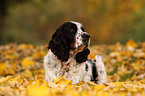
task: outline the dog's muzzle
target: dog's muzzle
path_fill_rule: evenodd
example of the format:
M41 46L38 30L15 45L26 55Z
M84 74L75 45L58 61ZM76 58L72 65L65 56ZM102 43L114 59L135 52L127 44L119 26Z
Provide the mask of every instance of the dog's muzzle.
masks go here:
M90 35L88 33L84 32L83 32L82 36L83 42L84 45L88 45L89 43Z

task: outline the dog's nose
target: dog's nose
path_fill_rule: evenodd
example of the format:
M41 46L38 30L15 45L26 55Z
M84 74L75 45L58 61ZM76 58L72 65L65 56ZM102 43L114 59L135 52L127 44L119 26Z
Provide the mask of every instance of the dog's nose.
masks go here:
M83 32L82 36L82 40L84 45L88 45L89 43L90 35L88 33L84 32Z
M88 33L84 32L82 36L84 38L89 39L90 37L90 35Z

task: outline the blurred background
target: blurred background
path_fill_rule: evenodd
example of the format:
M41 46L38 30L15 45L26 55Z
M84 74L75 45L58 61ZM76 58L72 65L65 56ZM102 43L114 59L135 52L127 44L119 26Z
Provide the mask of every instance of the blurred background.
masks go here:
M131 38L135 40L137 42L141 42L145 41L145 0L76 0L21 0L0 0L0 44L6 44L11 42L24 43L40 44L44 44L48 43L52 35L59 26L60 25L65 22L70 21L76 21L81 22L84 26L85 30L91 35L91 45L98 44L112 44L118 42L124 43L130 39Z

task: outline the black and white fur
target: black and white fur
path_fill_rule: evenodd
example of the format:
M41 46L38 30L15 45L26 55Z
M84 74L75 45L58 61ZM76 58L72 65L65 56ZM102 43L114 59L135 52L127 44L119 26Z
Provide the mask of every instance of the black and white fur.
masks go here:
M51 80L55 80L58 76L63 75L65 74L65 78L72 81L73 84L79 83L79 81L86 81L84 82L90 81L94 81L99 84L102 84L102 82L106 82L106 72L104 66L104 62L103 64L101 56L96 55L96 61L88 59L88 55L90 54L90 49L89 51L88 46L90 42L90 35L86 32L85 31L82 25L83 24L81 24L77 22L71 21L63 24L59 27L53 35L52 38L49 43L48 47L49 51L45 57L44 58L45 79L48 82L51 78Z

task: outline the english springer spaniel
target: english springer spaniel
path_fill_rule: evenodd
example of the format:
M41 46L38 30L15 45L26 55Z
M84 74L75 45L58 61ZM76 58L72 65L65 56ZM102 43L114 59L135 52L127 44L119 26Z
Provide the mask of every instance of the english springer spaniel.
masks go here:
M49 51L45 57L44 58L45 79L47 83L50 79L53 80L54 80L59 76L65 75L65 78L72 81L73 84L79 83L79 81L83 81L85 82L89 81L93 81L99 84L103 84L103 82L106 82L106 72L104 67L104 63L102 61L102 57L98 55L94 56L96 60L92 60L88 59L88 54L89 56L90 51L88 48L88 47L90 43L90 35L86 32L85 31L82 25L83 24L81 24L77 22L71 21L63 24L59 27L53 35L52 38L49 43L48 47Z

